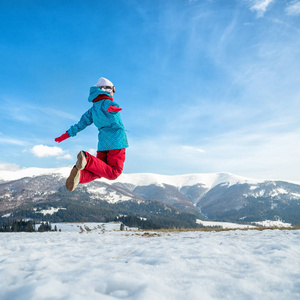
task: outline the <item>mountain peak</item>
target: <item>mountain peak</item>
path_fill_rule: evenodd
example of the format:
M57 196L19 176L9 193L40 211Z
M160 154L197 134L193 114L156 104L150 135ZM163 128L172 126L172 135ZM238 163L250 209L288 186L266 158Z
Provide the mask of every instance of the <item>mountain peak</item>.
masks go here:
M227 219L233 221L260 221L271 216L274 220L279 217L290 222L295 222L299 217L300 186L285 181L257 180L224 172L218 173L207 173L176 175L165 175L149 173L122 174L116 181L110 181L102 178L88 184L79 186L74 193L65 193L64 182L70 171L70 167L64 168L49 169L29 168L16 171L0 171L1 187L0 193L2 212L24 203L43 203L55 200L55 206L58 200L67 199L80 202L83 196L93 203L104 201L111 204L127 207L131 203L156 206L151 201L163 203L185 213L196 215L203 214L209 218L216 219ZM160 205L157 212L166 210ZM154 207L149 208L152 212Z
M240 184L246 183L251 184L257 184L268 180L255 179L241 176L226 172L219 172L217 173L200 173L176 175L167 175L151 173L124 173L113 182L102 178L101 181L102 181L108 184L115 183L126 183L135 186L147 186L152 184L161 185L166 184L175 186L179 188L183 186L189 186L197 184L201 184L206 188L210 189L218 185L223 183L229 186L239 183ZM53 174L57 174L63 177L68 177L71 167L51 168L25 168L14 171L0 170L0 180L7 181L17 180L22 178ZM299 182L286 181L295 184L299 184Z
M173 175L165 175L150 173L143 173L123 174L115 181L117 182L124 183L141 186L147 186L152 184L161 185L165 184L175 186L179 188L186 186L190 186L198 184L202 184L206 188L210 189L222 183L227 184L230 186L237 183L247 183L256 184L262 182L262 180L257 180L249 178L239 176L229 173L224 172L220 173L197 173L193 174Z
M125 183L134 185L145 186L153 184L159 185L166 184L175 186L179 188L183 186L201 184L210 189L215 186L222 183L227 183L231 185L238 183L258 183L263 181L239 176L230 173L222 172L220 173L201 173L177 175L166 175L151 173L131 173L123 174L114 182ZM67 177L70 171L70 167L64 167L62 168L25 168L14 171L0 170L0 179L6 181L16 180L27 177L39 176L41 175L58 174L63 177ZM112 183L111 181L104 179L100 180L108 183Z

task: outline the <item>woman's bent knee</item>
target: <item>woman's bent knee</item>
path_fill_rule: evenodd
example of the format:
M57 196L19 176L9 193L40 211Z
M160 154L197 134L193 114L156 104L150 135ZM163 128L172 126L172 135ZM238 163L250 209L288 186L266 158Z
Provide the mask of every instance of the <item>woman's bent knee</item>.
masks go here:
M115 170L115 171L111 173L113 174L110 174L109 178L106 178L110 180L115 180L121 175L122 171L123 170Z

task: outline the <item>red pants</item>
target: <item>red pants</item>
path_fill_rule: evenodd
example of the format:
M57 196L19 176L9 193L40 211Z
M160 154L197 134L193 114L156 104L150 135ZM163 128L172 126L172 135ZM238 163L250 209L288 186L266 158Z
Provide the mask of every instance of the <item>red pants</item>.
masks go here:
M85 151L86 155L87 164L84 170L81 170L80 179L80 184L87 183L99 178L103 177L110 180L114 180L121 175L125 159L125 149L115 149L117 150L101 151L97 151L97 157L93 156Z

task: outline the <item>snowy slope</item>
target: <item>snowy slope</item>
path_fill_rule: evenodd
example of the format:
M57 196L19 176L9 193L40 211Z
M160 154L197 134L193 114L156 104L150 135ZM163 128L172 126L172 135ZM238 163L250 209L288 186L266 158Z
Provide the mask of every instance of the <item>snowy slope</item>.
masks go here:
M164 175L149 173L135 173L131 174L122 174L115 182L131 184L135 186L147 186L153 184L161 185L166 184L178 187L195 185L196 184L202 184L209 189L221 183L227 183L231 185L238 183L247 183L256 184L262 182L262 180L257 180L249 178L243 177L228 173L209 173L197 174L175 175ZM6 171L0 170L0 179L6 181L15 180L27 177L54 174L58 174L66 178L70 172L69 166L64 168L52 168L47 169L37 168L26 168L15 171ZM109 180L101 179L103 182L112 183Z
M178 187L195 185L196 184L203 184L206 188L210 189L222 183L226 183L230 186L238 183L258 184L269 180L255 179L236 175L229 173L223 172L221 173L202 173L196 174L174 175L163 175L151 173L140 173L122 174L117 180L113 181L115 183L117 182L131 184L135 186L147 186L153 184L161 185L166 184ZM63 177L67 177L69 175L71 167L65 167L61 168L26 168L15 171L0 170L0 180L8 181L20 179L26 177L54 174L58 174ZM106 183L112 183L112 181L102 179L100 180ZM290 181L285 181L296 184L300 184L300 182Z
M117 182L126 183L138 186L146 186L151 184L155 184L159 185L166 184L174 186L180 188L184 186L191 186L197 184L203 184L206 188L210 189L215 186L221 183L227 183L231 185L238 183L244 183L246 182L255 184L261 181L234 175L229 173L209 173L197 174L175 175L163 175L147 173L138 173L136 174L122 174L117 180Z
M48 299L57 300L61 299L70 300L98 299L105 300L113 299L142 300L164 299L171 300L254 299L275 300L288 299L300 299L300 261L297 257L300 250L300 231L280 231L276 230L254 231L203 232L165 233L124 232L114 231L104 226L89 232L79 233L79 228L73 226L68 232L64 226L61 233L2 233L0 241L1 258L0 263L0 299L44 300ZM79 224L84 228L85 224Z
M123 174L116 180L112 181L101 179L85 185L80 185L71 195L80 201L80 192L86 195L87 199L100 201L104 200L111 204L130 202L140 203L141 200L149 205L149 201L158 201L186 213L199 215L199 211L210 219L228 220L236 222L241 221L249 222L281 219L292 224L299 224L300 216L300 185L282 181L257 180L243 177L228 173L213 173L178 175L171 176L147 173L139 173L135 174ZM29 201L48 201L53 194L58 199L64 198L70 194L63 195L65 178L69 175L70 168L48 169L29 168L11 172L0 170L0 211L5 212Z
M17 180L22 178L29 177L44 175L54 174L58 174L64 177L68 176L70 172L70 168L69 167L65 167L63 168L26 168L15 171L0 170L0 180L8 181Z

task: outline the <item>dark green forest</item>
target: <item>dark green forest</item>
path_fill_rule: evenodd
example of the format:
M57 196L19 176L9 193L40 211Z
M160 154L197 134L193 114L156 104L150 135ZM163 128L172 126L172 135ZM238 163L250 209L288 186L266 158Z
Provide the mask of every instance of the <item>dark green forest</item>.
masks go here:
M70 222L106 222L115 221L120 216L127 215L136 220L134 227L139 227L144 229L165 228L196 228L200 226L196 224L196 215L185 213L157 201L147 201L138 204L136 201L129 201L111 204L105 201L99 201L95 202L70 200L68 201L53 201L39 204L29 203L14 210L3 213L4 214L10 213L10 217L0 218L0 225L5 225L9 222L17 220L31 219L35 222L47 222L51 223ZM43 215L40 211L51 208L61 208L56 213ZM142 221L141 217L148 220ZM132 219L129 223L132 224ZM128 222L128 220L123 221Z
M10 221L6 223L2 223L0 226L0 232L34 232L38 231L39 232L52 231L52 227L50 223L48 222L43 222L40 224L36 224L34 221L30 220L26 221L21 219L22 220L18 220ZM36 230L37 225L39 225L38 229ZM57 231L56 226L54 230L55 231Z

